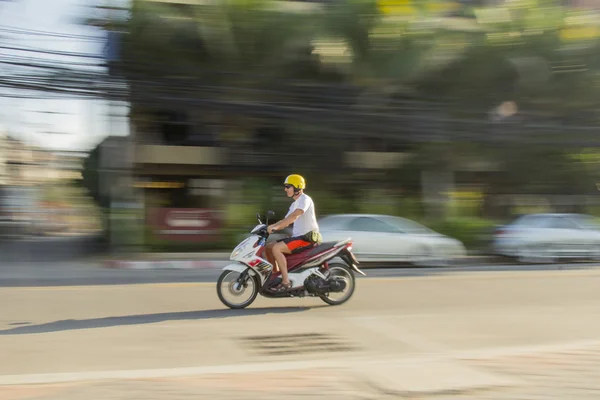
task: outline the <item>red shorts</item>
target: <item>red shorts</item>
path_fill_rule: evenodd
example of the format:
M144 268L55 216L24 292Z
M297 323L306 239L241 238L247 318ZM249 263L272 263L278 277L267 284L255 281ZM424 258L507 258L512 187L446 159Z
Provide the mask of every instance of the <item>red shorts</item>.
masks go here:
M279 240L278 242L282 242L285 243L292 254L296 254L304 250L309 247L312 247L313 243L306 241L302 235L301 237L291 237Z

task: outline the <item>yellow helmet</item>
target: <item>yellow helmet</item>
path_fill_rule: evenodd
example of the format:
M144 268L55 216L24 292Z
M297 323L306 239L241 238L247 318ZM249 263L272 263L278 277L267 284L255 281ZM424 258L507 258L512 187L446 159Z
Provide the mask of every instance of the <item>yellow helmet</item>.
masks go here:
M284 183L285 184L294 186L296 189L301 190L305 189L306 187L305 179L300 175L294 174L292 174L287 177Z

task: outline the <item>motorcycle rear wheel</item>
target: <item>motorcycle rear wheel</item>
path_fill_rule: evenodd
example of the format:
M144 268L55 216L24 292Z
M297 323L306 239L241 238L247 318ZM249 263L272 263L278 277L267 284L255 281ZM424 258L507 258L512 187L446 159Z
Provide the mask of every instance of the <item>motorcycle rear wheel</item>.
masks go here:
M336 276L343 277L346 282L346 289L347 291L342 298L336 300L331 298L332 294L336 295L340 293L338 292L323 294L318 296L326 303L333 306L340 305L346 303L352 296L354 292L356 285L354 273L346 264L338 263L329 265L327 276L329 278Z
M260 291L260 282L257 276L249 276L245 282L246 286L241 287L235 287L236 283L239 284L239 279L242 274L235 271L226 270L222 273L217 282L217 293L220 300L223 304L232 309L242 309L247 307L253 303ZM235 303L227 299L223 290L223 284L230 275L234 276L232 281L226 285L227 293L234 296L242 296L249 288L247 287L251 285L249 296L246 300L239 303Z

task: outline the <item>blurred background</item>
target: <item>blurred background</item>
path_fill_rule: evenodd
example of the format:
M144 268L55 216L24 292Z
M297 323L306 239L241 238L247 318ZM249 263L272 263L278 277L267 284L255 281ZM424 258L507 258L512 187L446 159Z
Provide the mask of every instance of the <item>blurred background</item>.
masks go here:
M598 131L600 96L600 18L597 1L565 1L257 0L5 0L0 2L0 219L3 259L52 255L61 258L100 253L229 251L256 221L255 214L271 209L281 218L290 206L281 186L288 173L300 173L307 179L307 192L315 200L319 219L335 214L400 216L402 220L348 222L348 227L325 226L332 231L392 233L422 232L422 226L460 242L466 254L491 253L515 256L600 256L595 216L600 216L600 138ZM526 214L537 214L539 218L519 220L508 229L502 228ZM516 227L526 227L510 240L503 238ZM388 248L402 241L400 237L388 242Z

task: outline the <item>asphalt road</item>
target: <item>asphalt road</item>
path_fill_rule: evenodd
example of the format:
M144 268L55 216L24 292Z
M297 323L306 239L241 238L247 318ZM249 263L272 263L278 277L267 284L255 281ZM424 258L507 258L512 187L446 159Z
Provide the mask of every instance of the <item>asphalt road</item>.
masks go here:
M140 284L159 283L196 282L215 282L222 271L214 268L190 270L126 270L104 268L100 262L80 261L64 262L6 263L0 264L0 287L55 286ZM588 263L572 263L568 264L497 265L473 265L466 267L452 267L434 268L418 267L378 268L365 268L364 271L368 276L362 279L389 277L410 277L448 275L465 272L490 271L540 271L597 269L600 264ZM213 266L221 267L227 265L229 261L210 261Z
M0 303L4 305L0 318L0 398L4 400L61 400L106 399L194 400L199 398L261 400L321 398L344 400L403 398L471 400L556 399L597 399L600 379L600 270L573 271L564 269L559 271L455 272L441 276L415 276L416 270L372 271L371 275L394 274L405 278L368 278L360 280L353 298L344 306L332 307L315 298L273 300L260 298L246 310L227 310L219 301L211 282L12 288L0 288ZM152 276L151 271L104 271L112 276ZM198 272L195 277L212 280L219 271ZM168 271L167 280L190 272ZM435 274L434 270L422 270L420 274Z

